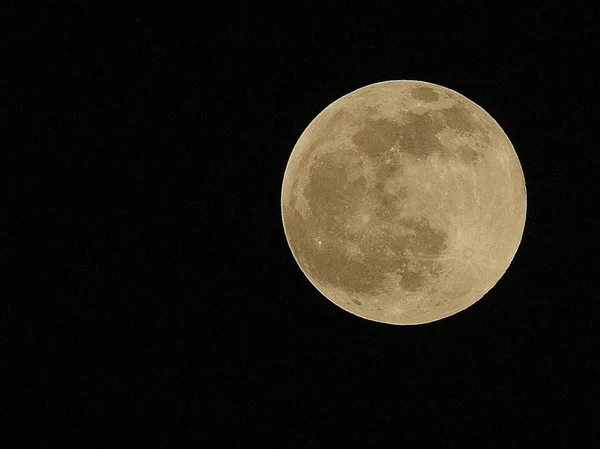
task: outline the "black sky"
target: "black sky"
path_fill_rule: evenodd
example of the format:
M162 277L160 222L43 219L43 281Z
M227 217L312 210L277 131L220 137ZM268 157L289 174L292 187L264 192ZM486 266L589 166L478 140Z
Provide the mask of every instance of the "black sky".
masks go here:
M118 4L47 1L39 5L13 2L1 7L10 24L2 31L1 152L4 184L2 226L3 269L7 278L0 311L1 370L10 378L1 388L5 447L53 447L56 439L77 447L470 447L596 447L600 392L597 284L597 147L597 14L571 6L527 8L492 7L492 2L441 2L434 6L375 1L362 7L330 6L316 2L271 7L244 2ZM280 214L280 188L287 159L302 131L323 108L339 97L366 84L393 79L417 79L452 88L479 104L496 119L514 144L525 174L528 197L527 222L522 244L508 272L481 301L457 315L430 325L399 327L363 321L331 304L312 287L295 263L284 237Z

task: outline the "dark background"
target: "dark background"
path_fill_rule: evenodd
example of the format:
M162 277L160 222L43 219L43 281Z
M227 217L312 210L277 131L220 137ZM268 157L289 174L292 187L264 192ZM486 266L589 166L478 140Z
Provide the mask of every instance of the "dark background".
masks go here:
M5 2L1 68L2 270L7 277L0 304L0 369L7 379L0 388L4 447L78 447L467 447L598 447L597 422L600 410L596 229L597 77L597 14L566 2L555 8L540 2L536 8L497 6L492 2L441 2L433 5L375 1L360 7L312 2L267 7L253 2L125 3L124 2ZM400 327L364 321L334 306L313 288L295 263L284 236L280 213L280 188L289 154L307 124L332 101L361 86L390 79L418 79L453 88L488 110L510 137L524 169L528 195L527 223L521 246L508 272L482 300L461 313L429 325Z

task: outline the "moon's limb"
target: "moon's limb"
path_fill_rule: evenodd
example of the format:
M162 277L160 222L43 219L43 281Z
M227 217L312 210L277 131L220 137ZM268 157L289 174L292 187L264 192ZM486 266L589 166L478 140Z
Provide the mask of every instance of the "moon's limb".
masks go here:
M283 180L281 204L285 234L294 257L309 280L327 298L347 311L371 320L394 324L416 324L434 321L451 315L475 303L500 279L513 259L522 237L526 211L526 193L522 169L511 143L498 124L479 106L452 90L433 84L415 81L390 81L362 87L332 103L309 124L292 151Z

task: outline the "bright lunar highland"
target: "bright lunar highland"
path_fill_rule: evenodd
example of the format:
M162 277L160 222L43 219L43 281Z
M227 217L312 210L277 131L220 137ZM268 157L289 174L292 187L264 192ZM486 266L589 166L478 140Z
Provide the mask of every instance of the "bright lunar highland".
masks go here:
M319 292L344 310L373 321L403 325L428 323L450 316L472 305L484 296L504 274L514 257L523 235L526 213L526 191L523 171L511 142L496 121L478 105L453 90L431 83L402 80L371 84L347 94L324 109L306 128L293 149L284 174L281 196L281 208L284 231L293 256L302 271Z

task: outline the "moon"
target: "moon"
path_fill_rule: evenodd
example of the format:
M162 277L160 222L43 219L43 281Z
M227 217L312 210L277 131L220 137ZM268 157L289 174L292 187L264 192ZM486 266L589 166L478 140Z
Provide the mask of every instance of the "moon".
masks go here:
M517 155L509 139L495 120L477 104L451 89L427 82L408 80L379 82L360 88L338 99L323 110L304 130L292 151L285 169L281 192L281 210L284 232L293 256L305 276L322 295L341 308L359 317L378 322L399 325L412 325L434 322L462 311L482 298L506 272L521 242L526 218L526 192L524 175Z

